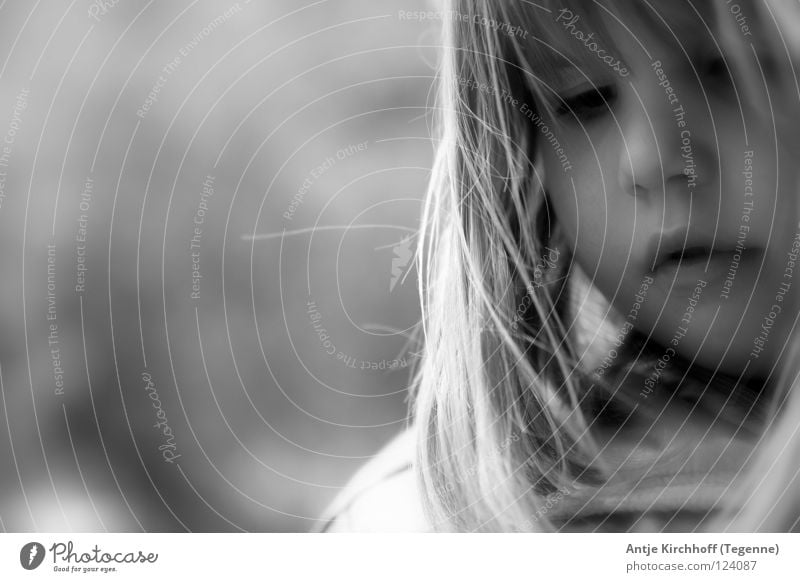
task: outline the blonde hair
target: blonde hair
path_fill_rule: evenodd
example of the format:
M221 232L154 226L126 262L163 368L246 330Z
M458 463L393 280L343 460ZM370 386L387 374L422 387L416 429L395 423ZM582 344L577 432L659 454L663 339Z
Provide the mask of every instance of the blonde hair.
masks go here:
M594 357L586 352L577 315L587 315L574 304L580 276L549 209L538 149L558 146L556 136L537 113L554 100L547 87L547 76L556 73L551 54L554 32L531 17L529 3L491 0L448 0L442 11L445 22L437 111L440 142L425 203L418 249L424 349L414 383L412 413L418 434L417 473L426 511L435 529L443 531L554 531L562 525L551 517L551 500L574 491L598 488L608 471L592 425L599 410L617 409L623 417L636 408L617 387L592 375ZM601 9L591 3L561 2L563 6L590 18L600 40L613 47L602 24ZM608 305L599 304L597 321L609 328L614 314ZM606 66L588 53L576 56L581 67ZM527 31L527 54L517 43L519 30ZM622 373L629 374L632 367L618 361ZM529 104L523 120L519 102ZM604 328L589 333L614 335ZM638 9L638 17L649 18L645 9ZM536 4L555 8L555 1ZM522 28L506 25L525 22Z

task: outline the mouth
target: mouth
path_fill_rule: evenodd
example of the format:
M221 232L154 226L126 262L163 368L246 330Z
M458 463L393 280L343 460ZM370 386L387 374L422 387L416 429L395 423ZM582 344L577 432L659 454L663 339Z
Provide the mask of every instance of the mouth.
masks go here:
M690 235L684 231L663 234L652 239L649 246L650 252L649 256L653 257L650 270L654 275L675 275L678 270L682 273L693 278L699 278L705 274L712 275L723 268L727 268L737 251L736 245L720 239L713 239L700 235L696 236ZM738 252L744 253L743 246Z
M727 255L730 251L724 251L705 245L697 245L670 251L664 255L656 262L654 271L664 266L670 266L676 264L681 264L685 265L697 263L704 263L709 261L713 256L723 254Z

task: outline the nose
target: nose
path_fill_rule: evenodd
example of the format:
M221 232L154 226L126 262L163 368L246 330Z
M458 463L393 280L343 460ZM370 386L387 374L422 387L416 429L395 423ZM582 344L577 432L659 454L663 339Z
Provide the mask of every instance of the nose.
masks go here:
M670 103L665 93L656 85L659 91L650 90L654 95L645 100L641 94L635 90L620 119L622 133L619 169L620 186L631 195L644 195L684 191L691 194L697 189L699 176L697 168L701 148L696 137L703 134L691 131L687 122L685 111L680 104Z

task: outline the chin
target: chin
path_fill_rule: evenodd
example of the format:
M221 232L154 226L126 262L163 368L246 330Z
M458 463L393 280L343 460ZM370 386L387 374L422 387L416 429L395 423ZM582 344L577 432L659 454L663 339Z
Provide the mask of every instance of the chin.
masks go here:
M755 378L765 378L774 372L776 351L773 346L768 346L759 353L755 354L753 340L754 334L750 332L751 327L742 324L739 329L738 334L734 335L734 329L723 329L722 326L708 334L704 347L697 353L697 362L711 370L717 370L731 376L741 376L743 380ZM774 340L779 352L784 338L776 331L774 337L769 340ZM731 328L736 328L735 321Z
M715 344L713 349L705 350L699 354L698 361L699 363L710 370L720 372L735 377L741 376L743 380L757 376L761 376L760 366L753 366L753 363L748 364L749 358L748 346L730 345L726 354L719 350L720 347L724 348L727 342L721 342L721 344Z

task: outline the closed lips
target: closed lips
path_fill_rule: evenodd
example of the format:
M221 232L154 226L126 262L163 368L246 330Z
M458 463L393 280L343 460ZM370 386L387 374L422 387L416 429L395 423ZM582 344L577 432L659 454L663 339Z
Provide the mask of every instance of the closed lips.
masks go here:
M694 246L670 252L664 260L665 261L680 261L691 260L699 258L707 258L714 250L706 246Z
M735 249L735 245L730 245L720 240L710 240L706 237L688 235L684 232L666 233L652 238L648 246L649 256L653 258L651 263L653 272L668 264L703 261L711 260L717 256L729 256Z

